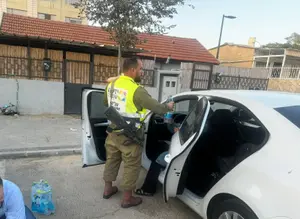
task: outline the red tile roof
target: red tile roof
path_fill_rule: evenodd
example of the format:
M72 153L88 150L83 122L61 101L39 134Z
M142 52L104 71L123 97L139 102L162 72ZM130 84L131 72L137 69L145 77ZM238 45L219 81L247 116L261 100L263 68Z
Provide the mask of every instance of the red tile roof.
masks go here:
M114 41L109 39L109 34L99 27L90 26L68 23L57 21L44 20L36 18L21 16L20 15L4 14L3 17L0 31L4 34L8 34L20 36L37 37L49 39L67 41L69 42L82 43L110 46L115 45ZM147 39L147 42L141 45L137 45L137 47L151 52L143 53L140 55L161 58L166 58L170 55L171 59L176 60L189 61L218 64L218 61L196 39L182 38L163 35L154 35L142 34L139 36L143 39Z

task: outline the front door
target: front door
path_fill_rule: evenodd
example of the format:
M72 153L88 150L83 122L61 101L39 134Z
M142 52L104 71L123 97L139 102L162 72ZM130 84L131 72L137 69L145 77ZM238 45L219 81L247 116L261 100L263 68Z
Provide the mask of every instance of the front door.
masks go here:
M169 96L172 96L176 94L177 93L178 83L178 77L176 76L163 76L162 83L161 89L162 87L161 94L161 101L167 100Z
M82 90L82 155L83 167L91 166L100 164L104 164L106 159L106 153L104 145L107 134L106 131L108 125L108 121L104 113L107 108L104 104L104 90L100 89L87 88Z
M190 152L199 138L204 128L209 112L210 108L210 104L207 98L202 97L193 107L183 122L178 132L174 134L171 141L169 153L166 157L167 161L169 164L166 170L163 186L164 196L166 203L170 197L175 197L177 194L179 183L180 178L181 180L182 171L188 156Z

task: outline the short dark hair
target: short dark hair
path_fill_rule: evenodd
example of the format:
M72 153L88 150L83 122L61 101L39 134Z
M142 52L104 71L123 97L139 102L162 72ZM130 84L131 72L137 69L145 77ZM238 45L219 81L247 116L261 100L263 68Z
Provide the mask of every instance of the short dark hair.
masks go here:
M139 61L140 59L136 57L131 57L133 58L126 58L123 63L123 72L127 72L128 71L132 68L137 68L139 63Z
M3 181L1 177L0 178L0 186L3 186Z

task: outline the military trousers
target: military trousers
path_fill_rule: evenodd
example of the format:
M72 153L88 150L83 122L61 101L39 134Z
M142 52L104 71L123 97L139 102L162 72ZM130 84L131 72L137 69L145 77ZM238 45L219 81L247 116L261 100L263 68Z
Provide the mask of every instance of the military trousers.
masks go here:
M107 182L112 182L116 180L122 160L124 164L124 169L123 176L121 184L121 188L124 190L134 190L136 187L136 183L138 179L141 167L142 147L136 143L132 142L131 144L127 145L128 140L129 140L126 136L122 135L118 135L117 133L109 133L106 140L105 144L106 152L106 161L103 179ZM125 147L124 142L126 145Z

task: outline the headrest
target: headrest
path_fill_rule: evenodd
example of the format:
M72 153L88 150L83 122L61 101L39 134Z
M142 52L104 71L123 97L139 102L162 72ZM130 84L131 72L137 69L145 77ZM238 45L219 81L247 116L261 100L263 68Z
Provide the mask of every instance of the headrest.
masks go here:
M234 123L233 116L232 112L228 109L217 109L212 115L210 119L212 125L225 125L232 124Z

